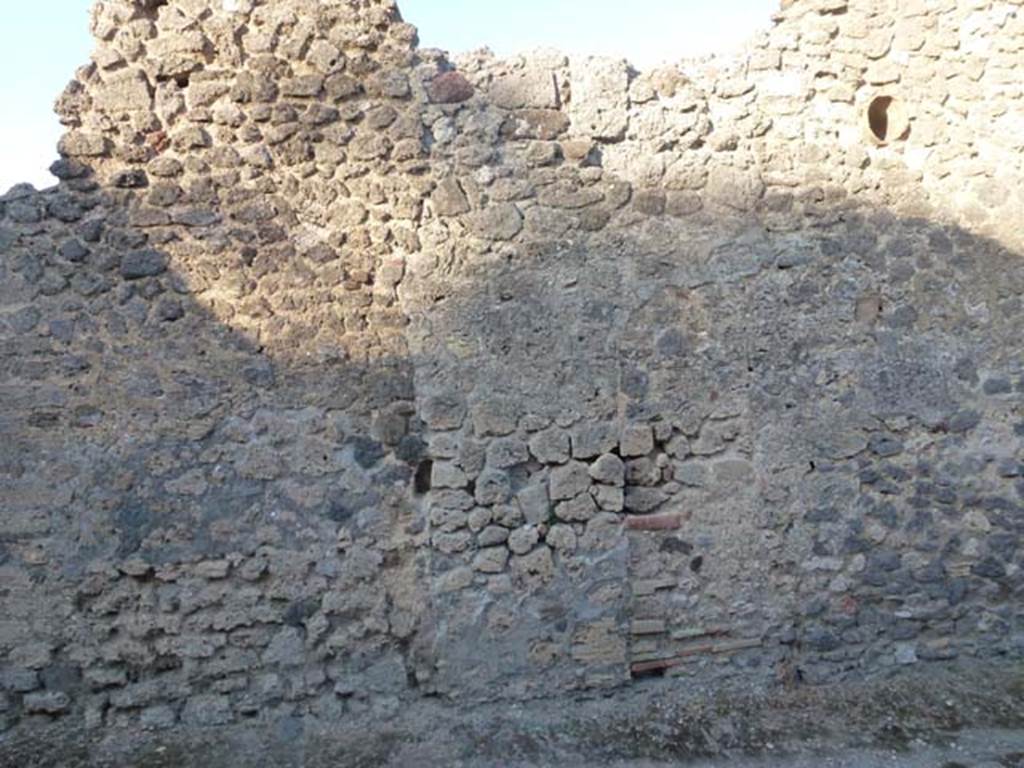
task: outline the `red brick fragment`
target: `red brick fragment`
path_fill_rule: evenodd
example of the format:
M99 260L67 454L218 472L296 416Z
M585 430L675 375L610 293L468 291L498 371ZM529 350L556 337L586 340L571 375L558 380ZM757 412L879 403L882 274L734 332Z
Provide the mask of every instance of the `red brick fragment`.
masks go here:
M466 101L474 95L474 87L462 74L453 71L440 74L431 81L429 88L431 102L445 104L452 104Z
M170 145L170 139L164 131L159 130L146 135L146 142L152 149L155 153L159 154L166 150Z
M682 517L677 514L665 514L663 515L629 516L626 520L626 527L630 530L662 531L675 530L679 529L682 524Z

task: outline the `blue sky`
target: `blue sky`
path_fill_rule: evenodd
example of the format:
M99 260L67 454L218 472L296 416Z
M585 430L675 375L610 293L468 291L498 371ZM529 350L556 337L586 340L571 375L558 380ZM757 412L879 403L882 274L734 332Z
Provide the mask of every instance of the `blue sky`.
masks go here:
M588 52L625 57L641 68L681 58L735 48L754 32L767 26L779 0L634 0L626 5L620 0L399 0L405 19L419 27L422 45L458 52L486 46L503 55L540 47L555 47L570 53ZM16 182L29 181L42 188L56 181L45 170L56 156L54 148L62 130L52 113L52 103L77 67L86 62L92 45L87 31L90 0L38 0L28 3L0 0L0 104L4 104L5 120L0 121L0 194Z

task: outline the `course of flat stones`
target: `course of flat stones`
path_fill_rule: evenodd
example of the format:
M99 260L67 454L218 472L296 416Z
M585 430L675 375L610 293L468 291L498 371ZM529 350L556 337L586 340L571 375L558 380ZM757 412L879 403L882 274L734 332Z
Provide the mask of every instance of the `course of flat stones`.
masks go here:
M455 58L423 48L391 0L99 0L91 13L96 50L56 102L65 132L51 190L17 186L0 199L0 757L27 765L128 765L162 734L267 734L281 750L268 765L315 765L310 733L431 731L432 712L560 711L620 699L642 731L644 696L809 689L997 669L989 689L1020 684L1024 642L1024 16L1022 0L789 0L742 55L637 72L624 61L537 53L502 61L483 51ZM166 765L258 765L230 750L211 763L197 750Z

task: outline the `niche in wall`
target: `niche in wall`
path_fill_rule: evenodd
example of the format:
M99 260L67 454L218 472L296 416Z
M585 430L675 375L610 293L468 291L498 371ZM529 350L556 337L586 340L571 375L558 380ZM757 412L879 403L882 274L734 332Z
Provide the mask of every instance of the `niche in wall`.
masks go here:
M868 132L877 144L884 145L904 139L909 135L910 129L909 117L906 109L901 101L892 95L879 95L872 99L868 106L866 116Z

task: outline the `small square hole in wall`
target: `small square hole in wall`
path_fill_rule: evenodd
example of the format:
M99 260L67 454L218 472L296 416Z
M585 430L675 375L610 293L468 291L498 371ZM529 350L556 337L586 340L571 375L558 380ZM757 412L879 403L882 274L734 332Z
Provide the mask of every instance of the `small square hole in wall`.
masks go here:
M418 495L423 495L430 491L432 483L431 481L433 469L433 463L430 459L419 462L414 477L414 492Z

